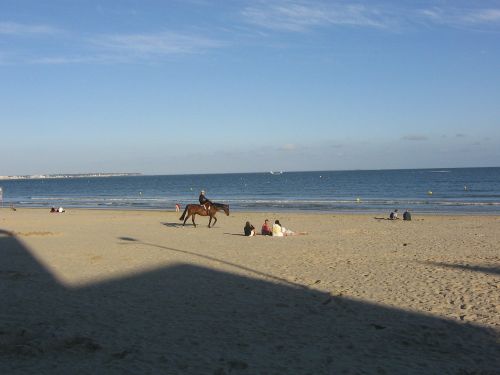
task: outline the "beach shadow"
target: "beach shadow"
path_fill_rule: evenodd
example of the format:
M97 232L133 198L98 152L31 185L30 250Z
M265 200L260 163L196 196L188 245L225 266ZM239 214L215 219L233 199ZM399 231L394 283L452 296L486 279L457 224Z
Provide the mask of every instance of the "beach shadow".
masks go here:
M179 227L183 227L182 222L162 222L161 224L167 227L177 228Z
M172 223L166 222L162 222L161 224L167 227L173 228L192 227L194 228L194 226L190 220L185 224L184 226L182 222L177 223L177 222ZM201 223L201 225L199 222L196 223L196 227L206 227L209 226L205 223Z
M136 238L126 237L119 237L120 240L125 241L133 242L137 242L139 240L134 239Z
M0 373L7 374L201 374L497 374L500 367L500 348L494 330L325 293L237 264L205 255L202 250L178 249L143 241L126 235L119 239L125 244L185 254L189 263L181 263L90 285L75 287L64 286L41 264L31 254L29 248L8 232L0 231L1 261L0 266ZM231 272L194 265L195 259L206 259L225 264Z
M425 261L419 261L419 263L426 265L432 265L438 267L448 268L467 271L476 272L481 272L487 274L493 274L500 275L500 266L479 266L467 264L463 265L464 264L453 264L441 262Z

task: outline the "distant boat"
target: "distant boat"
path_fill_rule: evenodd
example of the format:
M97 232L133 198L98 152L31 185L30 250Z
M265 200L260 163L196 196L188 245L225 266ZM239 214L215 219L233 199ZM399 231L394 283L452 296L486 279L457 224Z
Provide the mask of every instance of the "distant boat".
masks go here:
M279 175L283 174L283 171L270 171L270 174L275 175Z

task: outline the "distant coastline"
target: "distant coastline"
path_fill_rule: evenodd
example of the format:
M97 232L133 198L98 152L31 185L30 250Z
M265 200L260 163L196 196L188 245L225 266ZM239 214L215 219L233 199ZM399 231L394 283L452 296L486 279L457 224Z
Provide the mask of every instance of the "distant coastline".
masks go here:
M33 175L20 175L4 176L0 176L0 180L9 180L32 179L56 179L79 178L83 178L106 177L112 177L135 176L141 176L141 173L85 173L83 174L55 174Z

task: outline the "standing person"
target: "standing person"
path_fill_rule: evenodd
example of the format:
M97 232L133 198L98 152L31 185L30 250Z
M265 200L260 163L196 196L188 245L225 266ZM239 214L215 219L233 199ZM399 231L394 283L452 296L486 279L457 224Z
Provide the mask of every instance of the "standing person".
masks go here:
M204 189L203 191L202 189L199 196L199 201L200 205L204 206L207 212L207 216L209 213L210 207L212 204L212 202L208 199L206 198Z
M263 235L272 235L272 229L269 224L269 220L267 219L265 219L265 221L263 225L262 224L261 233Z

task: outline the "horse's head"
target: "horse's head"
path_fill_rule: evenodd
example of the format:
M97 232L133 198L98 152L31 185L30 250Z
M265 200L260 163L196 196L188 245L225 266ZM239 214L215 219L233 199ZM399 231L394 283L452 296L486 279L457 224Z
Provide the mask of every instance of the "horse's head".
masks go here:
M220 203L214 203L213 206L214 207L216 211L223 210L228 217L229 215L229 205Z

